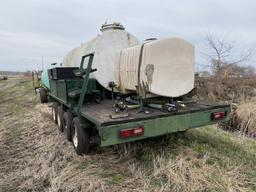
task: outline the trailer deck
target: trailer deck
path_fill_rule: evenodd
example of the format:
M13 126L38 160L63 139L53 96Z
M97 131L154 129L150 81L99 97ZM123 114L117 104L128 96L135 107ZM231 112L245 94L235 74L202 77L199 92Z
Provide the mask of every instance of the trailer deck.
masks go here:
M139 109L130 109L126 112L122 112L116 113L114 110L114 108L111 100L104 100L99 103L89 103L83 106L81 110L81 115L87 118L94 123L101 126L105 126L123 123L130 122L134 122L143 120L152 119L171 116L184 114L197 112L226 107L230 106L226 104L212 104L196 102L195 101L187 103L185 107L180 109L178 112L167 113L157 109L149 109L150 113L147 114L142 112L139 112ZM110 115L127 114L128 112L130 116L118 118L111 118Z

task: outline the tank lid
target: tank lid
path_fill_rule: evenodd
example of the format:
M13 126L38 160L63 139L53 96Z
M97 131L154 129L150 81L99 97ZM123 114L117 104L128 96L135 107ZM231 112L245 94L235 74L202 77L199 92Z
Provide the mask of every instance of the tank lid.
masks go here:
M115 22L111 24L109 24L105 22L102 26L100 30L103 32L104 31L111 29L125 30L124 26L119 23Z

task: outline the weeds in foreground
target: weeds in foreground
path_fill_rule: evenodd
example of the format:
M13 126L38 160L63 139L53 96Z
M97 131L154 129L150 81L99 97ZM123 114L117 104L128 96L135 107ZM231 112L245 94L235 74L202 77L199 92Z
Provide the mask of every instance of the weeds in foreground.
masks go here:
M202 129L191 130L181 134L173 134L167 137L159 138L152 141L146 141L143 145L143 149L139 156L135 157L139 160L129 165L129 170L132 175L133 181L141 181L138 185L144 191L231 191L255 191L256 187L256 177L252 177L256 174L255 168L256 164L256 149L251 146L256 146L255 140L246 138L242 138L238 135L232 135L216 128L204 128ZM158 144L164 140L167 145L163 146L162 150L155 150L158 148L153 146L153 142ZM139 161L145 154L149 162Z

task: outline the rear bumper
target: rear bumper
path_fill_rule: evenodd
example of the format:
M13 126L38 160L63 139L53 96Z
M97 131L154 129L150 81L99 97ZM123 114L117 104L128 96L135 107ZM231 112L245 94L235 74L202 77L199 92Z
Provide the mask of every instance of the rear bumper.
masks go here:
M106 146L123 143L140 140L147 138L154 137L167 134L186 130L191 128L195 128L204 126L224 122L229 119L230 107L221 107L214 109L208 110L176 115L169 116L165 117L158 117L158 118L139 121L133 122L129 122L115 125L103 126L99 128L100 132L101 140L101 146ZM139 127L144 126L144 134L142 135L123 139L119 137L119 131L122 129L134 127ZM218 111L223 111L227 113L227 116L223 119L215 121L211 120L211 114L215 112L220 112Z

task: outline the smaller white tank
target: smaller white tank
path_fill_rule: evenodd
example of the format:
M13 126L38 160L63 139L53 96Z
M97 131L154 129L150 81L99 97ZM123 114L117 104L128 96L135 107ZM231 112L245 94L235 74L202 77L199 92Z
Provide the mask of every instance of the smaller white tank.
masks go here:
M190 42L177 38L165 38L167 39L156 40L145 42L144 44L133 47L120 50L117 54L115 65L115 80L118 90L124 93L134 91L138 88L143 88L145 92L160 96L173 97L178 97L186 94L194 88L194 68L195 58L194 47Z

